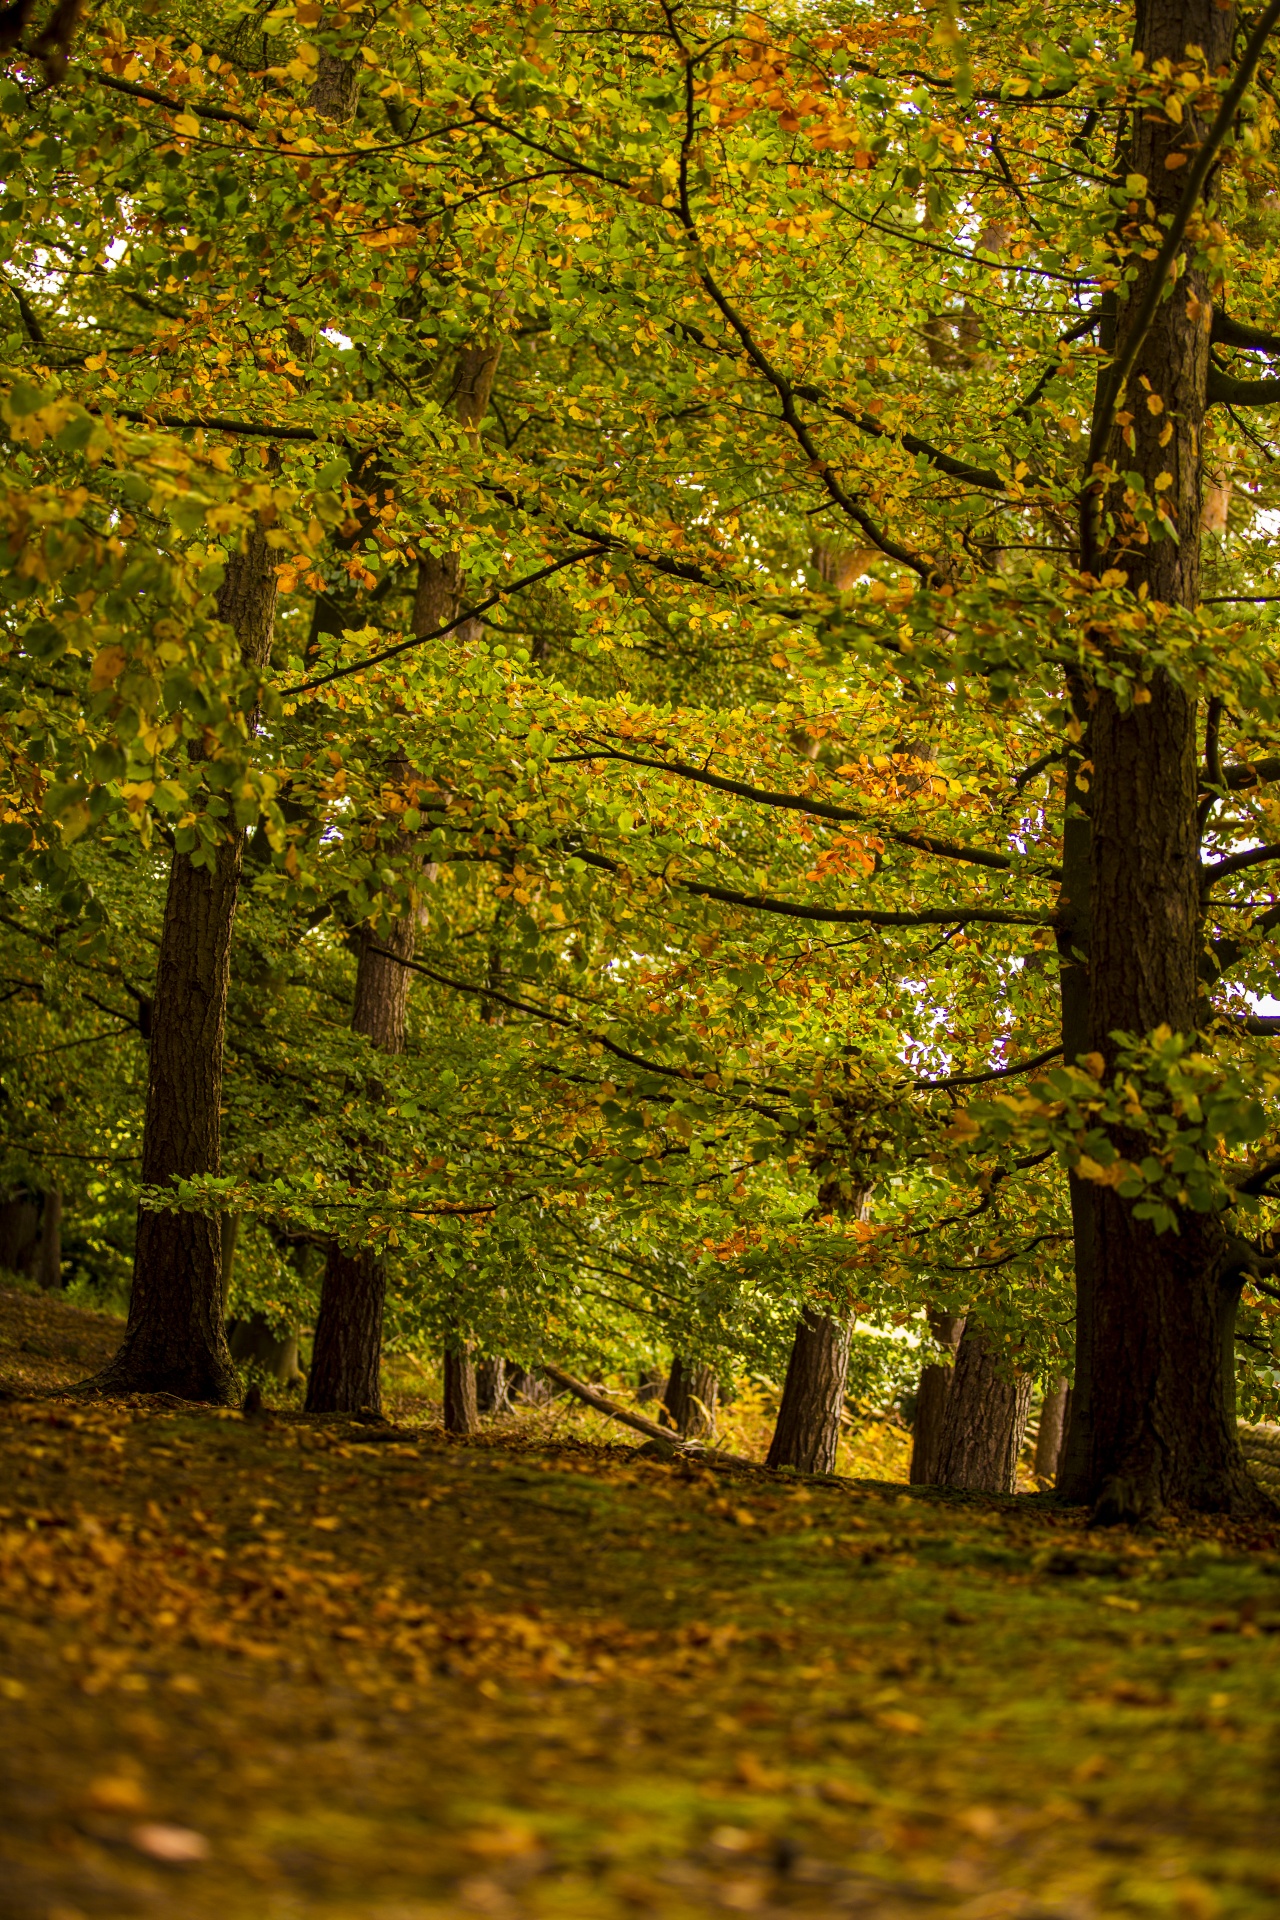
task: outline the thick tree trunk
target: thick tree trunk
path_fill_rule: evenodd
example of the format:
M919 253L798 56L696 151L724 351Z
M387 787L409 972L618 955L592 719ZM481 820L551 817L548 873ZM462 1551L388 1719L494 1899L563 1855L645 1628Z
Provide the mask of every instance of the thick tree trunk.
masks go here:
M714 1370L676 1354L673 1359L663 1398L665 1408L677 1430L683 1437L707 1440L714 1439L718 1381Z
M1060 1377L1045 1392L1042 1405L1034 1464L1035 1477L1056 1482L1062 1453L1071 1390L1065 1377Z
M62 1265L61 1234L63 1203L61 1190L55 1188L46 1192L43 1198L38 1275L39 1283L44 1290L59 1290L62 1285Z
M1097 1188L1092 1203L1092 1298L1082 1302L1076 1341L1082 1382L1062 1482L1065 1497L1091 1503L1098 1521L1138 1519L1172 1502L1239 1513L1263 1503L1244 1466L1224 1388L1226 1344L1235 1313L1236 1289L1226 1284L1222 1221L1185 1210L1175 1231L1159 1234L1110 1188ZM1124 709L1112 689L1096 686L1090 731L1090 1045L1110 1064L1117 1031L1145 1036L1160 1024L1186 1034L1196 1027L1201 925L1195 695L1161 669L1153 675L1142 702ZM1104 497L1086 497L1081 558L1092 575L1112 568L1155 601L1194 609L1198 602L1204 440L1211 304L1206 278L1188 264L1156 314L1134 361L1106 455L1118 471L1142 475L1150 500L1163 500L1172 527L1147 535L1120 480ZM1178 67L1190 43L1204 50L1210 72L1230 65L1236 10L1212 0L1142 0L1134 39L1150 73L1162 59ZM1181 195L1180 166L1166 167L1166 157L1191 155L1207 130L1189 107L1180 127L1160 115L1135 115L1129 166L1145 177L1158 222L1172 213ZM1132 253L1139 275L1118 318L1117 349L1123 354L1151 265ZM1128 1133L1116 1142L1128 1159L1142 1158L1142 1140ZM1150 218L1139 203L1124 238L1141 249L1138 224Z
M386 1278L383 1262L369 1250L347 1251L334 1244L327 1253L307 1384L306 1410L314 1412L381 1410L380 1375ZM361 932L352 1022L353 1030L366 1036L379 1051L395 1054L403 1051L410 972L388 954L412 959L416 929L411 916L403 916L383 939L366 929ZM376 1098L380 1090L373 1085L369 1093Z
M908 1484L937 1485L937 1465L945 1421L946 1408L954 1371L954 1357L964 1329L964 1319L931 1311L928 1317L933 1336L938 1345L949 1349L953 1357L952 1364L927 1362L922 1366L913 1425L913 1443Z
M187 854L173 853L152 1008L141 1174L143 1185L166 1189L195 1174L220 1172L220 1106L231 939L242 853L242 835L233 829L217 844L210 866L195 867ZM128 1324L122 1348L94 1384L106 1392L167 1391L186 1398L231 1405L240 1391L225 1337L220 1228L218 1217L139 1207ZM257 529L229 561L218 601L219 615L237 632L245 665L261 670L271 648L276 590L274 552Z
M467 1435L476 1431L479 1423L477 1399L476 1367L471 1353L465 1348L446 1347L443 1360L444 1424L446 1432L458 1435Z
M492 1415L509 1411L506 1384L506 1361L499 1357L486 1357L476 1364L476 1390L477 1408L480 1413Z
M937 1460L937 1485L998 1494L1016 1492L1017 1462L1027 1426L1032 1384L1029 1376L1008 1374L999 1367L997 1348L976 1319L969 1317L960 1341Z
M796 1329L777 1420L766 1462L770 1468L791 1467L810 1473L832 1473L836 1464L852 1327L850 1319L834 1320L812 1307L804 1311Z
M832 1473L836 1465L853 1321L831 1318L812 1306L806 1308L797 1325L775 1428L766 1462L770 1468L792 1467L805 1472ZM820 1193L819 1206L851 1218L863 1218L870 1198L870 1187L847 1190L839 1181Z

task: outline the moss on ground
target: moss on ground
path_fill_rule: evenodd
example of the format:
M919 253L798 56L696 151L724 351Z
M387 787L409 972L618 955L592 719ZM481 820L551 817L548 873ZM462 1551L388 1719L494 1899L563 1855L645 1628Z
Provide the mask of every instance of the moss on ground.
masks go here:
M515 1419L464 1445L433 1431L278 1415L254 1421L174 1404L81 1402L59 1391L111 1325L25 1296L3 1295L0 1355L14 1397L0 1405L0 1767L4 1782L0 1915L15 1920L158 1914L203 1920L437 1920L437 1916L674 1916L728 1912L1090 1920L1090 1916L1271 1916L1280 1898L1275 1806L1280 1776L1280 1559L1273 1534L1173 1520L1146 1534L1098 1534L1040 1497L988 1501L873 1483L818 1483L639 1457L630 1449ZM42 1391L15 1373L39 1359Z

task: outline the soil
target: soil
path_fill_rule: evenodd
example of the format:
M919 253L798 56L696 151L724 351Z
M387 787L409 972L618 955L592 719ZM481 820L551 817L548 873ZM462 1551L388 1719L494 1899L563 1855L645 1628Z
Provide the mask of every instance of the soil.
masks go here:
M473 1442L450 1442L402 1390L393 1427L272 1410L255 1419L154 1399L108 1403L70 1391L113 1347L119 1323L21 1292L0 1293L0 1916L5 1920L420 1920L752 1914L1035 1920L1274 1915L1280 1895L1275 1819L1280 1691L1280 1534L1171 1519L1147 1534L1097 1533L1041 1495L992 1499L658 1458L559 1410L493 1420Z

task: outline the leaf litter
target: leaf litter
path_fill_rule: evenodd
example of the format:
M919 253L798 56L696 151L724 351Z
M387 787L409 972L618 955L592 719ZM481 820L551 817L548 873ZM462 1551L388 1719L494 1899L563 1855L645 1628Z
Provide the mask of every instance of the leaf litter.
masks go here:
M107 1404L13 1378L0 1411L0 1915L9 1920L180 1914L184 1920L434 1920L443 1916L674 1916L730 1912L1078 1920L1133 1914L1200 1920L1275 1913L1280 1881L1274 1809L1280 1762L1280 1551L1272 1534L1198 1520L1137 1534L1089 1533L1082 1515L1034 1498L988 1500L867 1482L808 1480L659 1459L513 1418L462 1444L425 1425L386 1428L277 1413L255 1420L156 1398ZM49 1372L64 1341L89 1342L58 1303L42 1325Z

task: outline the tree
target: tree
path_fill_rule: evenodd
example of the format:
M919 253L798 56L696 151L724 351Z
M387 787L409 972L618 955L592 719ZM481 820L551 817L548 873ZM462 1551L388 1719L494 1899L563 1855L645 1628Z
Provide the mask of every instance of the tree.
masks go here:
M173 852L150 1017L150 1050L141 1175L144 1187L170 1191L176 1181L220 1172L220 1116L225 1020L232 933L243 848L243 831L233 812L200 865L190 853ZM238 1396L238 1382L225 1337L220 1227L214 1215L150 1207L139 1207L129 1318L120 1351L94 1383L103 1392L162 1391L227 1405ZM218 614L236 632L244 664L255 676L267 665L272 641L277 582L271 550L261 529L255 529L229 561L218 597Z
M1032 1382L1029 1375L1013 1372L988 1332L970 1315L960 1340L934 1465L937 1484L982 1492L1010 1494L1016 1491L1017 1465L1029 1414Z

